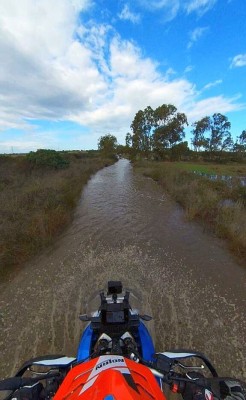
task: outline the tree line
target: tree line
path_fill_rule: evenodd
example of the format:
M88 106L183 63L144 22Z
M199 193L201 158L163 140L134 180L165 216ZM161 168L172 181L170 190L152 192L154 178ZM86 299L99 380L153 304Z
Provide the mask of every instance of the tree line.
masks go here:
M130 127L132 132L126 134L126 142L125 146L118 145L116 137L110 134L103 136L99 139L98 146L99 150L112 154L116 152L129 153L134 156L138 154L146 157L150 156L159 159L164 159L168 156L169 158L178 159L183 155L187 155L191 151L188 146L188 142L184 140L185 138L185 129L188 124L187 116L183 113L178 112L177 108L171 104L164 104L154 109L148 105L144 110L139 110L135 115ZM243 130L241 134L233 141L231 133L231 124L226 116L220 113L216 113L211 116L207 116L193 123L191 133L192 137L191 142L195 152L200 152L209 153L210 155L218 153L231 152L243 155L246 153L246 130Z

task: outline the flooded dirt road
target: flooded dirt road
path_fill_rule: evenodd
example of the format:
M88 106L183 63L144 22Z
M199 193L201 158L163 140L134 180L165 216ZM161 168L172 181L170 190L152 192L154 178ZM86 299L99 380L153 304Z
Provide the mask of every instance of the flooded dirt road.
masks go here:
M221 241L204 232L200 226L185 221L184 213L154 182L135 173L127 160L121 160L114 165L99 171L89 182L85 188L75 213L74 222L55 245L20 271L11 281L0 284L0 378L11 375L21 363L29 357L50 353L63 353L75 356L80 335L84 325L78 319L79 312L83 312L86 297L110 279L120 279L128 286L142 293L142 301L146 312L153 314L154 320L150 328L155 340L157 351L176 347L191 348L202 351L215 363L220 374L232 375L246 379L246 269L236 263Z

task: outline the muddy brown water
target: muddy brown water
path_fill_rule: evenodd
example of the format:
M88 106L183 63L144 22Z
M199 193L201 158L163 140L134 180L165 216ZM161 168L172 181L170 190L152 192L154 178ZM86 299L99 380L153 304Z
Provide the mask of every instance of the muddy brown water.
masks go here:
M216 366L220 374L237 376L246 379L246 269L238 264L226 249L224 243L205 232L201 226L186 221L184 213L163 191L157 184L135 172L128 160L121 160L114 165L101 170L89 181L82 194L72 224L54 246L27 265L7 282L0 283L0 379L13 374L21 363L30 357L52 353L75 355L80 336L84 325L78 318L79 313L83 312L88 295L105 284L108 279L118 279L142 294L142 307L155 318L149 328L154 338L157 351L173 348L189 348L203 351Z

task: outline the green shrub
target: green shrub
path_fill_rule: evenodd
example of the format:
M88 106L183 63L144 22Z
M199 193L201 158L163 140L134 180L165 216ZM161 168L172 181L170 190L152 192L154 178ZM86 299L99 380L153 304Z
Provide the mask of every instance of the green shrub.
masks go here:
M69 165L69 161L63 156L58 152L54 150L50 150L40 149L35 152L31 152L26 156L26 160L31 163L34 167L45 167L55 169L63 169L68 167Z

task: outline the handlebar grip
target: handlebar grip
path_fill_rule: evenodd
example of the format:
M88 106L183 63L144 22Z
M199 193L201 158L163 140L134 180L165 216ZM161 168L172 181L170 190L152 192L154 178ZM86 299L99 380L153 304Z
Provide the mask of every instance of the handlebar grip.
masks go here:
M0 391L11 390L13 391L16 390L21 387L22 383L22 378L18 377L13 377L5 379L1 381L0 382Z
M41 374L40 376L32 378L13 377L0 381L0 391L10 390L13 391L19 389L24 386L33 385L40 381L42 378ZM51 377L57 376L57 374L52 374L48 376ZM45 378L47 377L45 376L44 376Z
M4 391L9 390L14 391L24 386L33 385L39 382L40 380L49 378L53 378L59 376L59 373L55 373L47 375L48 374L46 374L31 378L27 377L15 377L7 378L1 381L0 382L0 391Z

